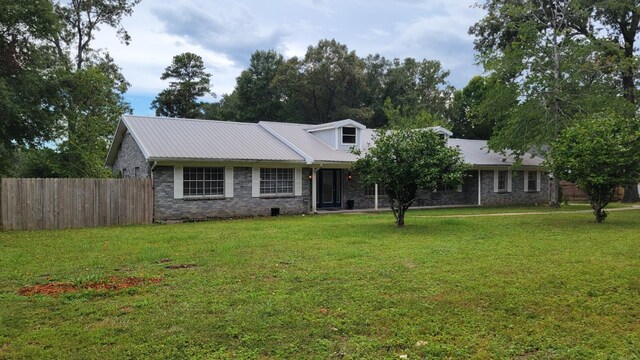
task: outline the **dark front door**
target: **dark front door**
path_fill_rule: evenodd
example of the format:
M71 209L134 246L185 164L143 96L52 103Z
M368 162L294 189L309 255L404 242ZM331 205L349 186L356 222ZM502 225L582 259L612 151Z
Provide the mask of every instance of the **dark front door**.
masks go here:
M329 169L321 169L318 173L318 184L317 188L318 192L317 197L317 208L332 208L341 207L341 193L342 187L341 170Z

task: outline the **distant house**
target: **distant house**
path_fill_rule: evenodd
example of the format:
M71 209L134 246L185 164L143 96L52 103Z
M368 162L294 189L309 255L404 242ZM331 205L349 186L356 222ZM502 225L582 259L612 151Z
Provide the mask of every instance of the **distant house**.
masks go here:
M318 125L269 122L249 123L134 116L124 115L119 123L105 163L113 172L124 177L152 177L154 186L154 215L156 220L191 218L206 218L269 215L275 207L282 214L302 214L324 209L342 209L348 206L358 209L385 208L388 204L384 189L377 186L363 187L357 174L350 171L350 166L358 158L348 150L353 147L366 151L373 143L374 131L353 120L345 120ZM415 206L452 205L490 205L539 204L547 202L549 183L540 158L527 155L520 166L513 170L515 158L488 151L486 141L455 139L448 130L439 127L431 129L443 136L450 146L459 147L470 167L462 186L421 192Z

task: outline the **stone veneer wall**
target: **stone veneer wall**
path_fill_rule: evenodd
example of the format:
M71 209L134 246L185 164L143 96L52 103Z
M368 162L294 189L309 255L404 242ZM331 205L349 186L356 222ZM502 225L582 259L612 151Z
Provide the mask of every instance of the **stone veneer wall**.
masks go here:
M145 178L149 176L149 168L145 158L142 152L131 134L128 131L124 136L114 164L112 167L112 173L117 176L124 169L126 169L126 177L129 178L135 177L135 168L139 167L138 178Z
M308 178L311 169L302 169L302 196L295 197L261 198L252 198L252 167L234 167L234 198L197 200L187 199L174 199L174 175L172 166L157 166L154 170L154 220L200 219L260 216L271 216L271 208L280 207L280 214L301 214L310 212L310 182Z
M524 205L545 204L548 202L549 180L543 171L541 177L540 192L524 192L524 171L516 171L512 172L512 192L498 193L494 192L494 170L482 170L482 205L486 206L505 205Z

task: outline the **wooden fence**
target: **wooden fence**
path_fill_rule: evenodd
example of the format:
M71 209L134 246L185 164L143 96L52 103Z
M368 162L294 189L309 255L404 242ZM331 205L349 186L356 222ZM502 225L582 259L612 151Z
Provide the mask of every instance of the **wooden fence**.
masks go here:
M588 195L579 189L576 184L564 181L560 181L560 186L562 190L562 200L571 201L588 201ZM616 191L614 196L613 201L618 201L622 199L624 194L624 187L619 187Z
M153 223L153 195L151 179L20 179L4 178L0 184L0 224L2 230L57 229Z

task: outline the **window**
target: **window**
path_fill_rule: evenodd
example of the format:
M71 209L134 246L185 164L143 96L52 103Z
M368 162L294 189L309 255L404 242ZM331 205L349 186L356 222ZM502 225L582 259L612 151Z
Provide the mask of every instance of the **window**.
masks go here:
M504 170L500 171L498 171L497 180L498 184L497 185L497 190L500 192L504 192L508 191L508 171Z
M187 197L196 196L224 196L224 168L185 167L183 174L183 196Z
M140 167L135 167L134 170L134 177L137 178L139 177L140 173Z
M354 127L342 127L342 143L345 144L356 144L356 128Z
M364 192L365 192L365 196L374 196L375 194L375 185L372 185L365 187ZM378 194L379 196L383 196L386 195L386 192L384 187L380 185L378 185Z
M294 195L294 169L272 168L260 168L260 195Z
M126 168L123 168L121 172L122 178L126 178L127 177L127 173Z
M538 176L537 172L528 172L527 179L526 178L527 184L527 191L532 192L533 192L537 191L538 187Z

